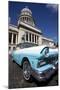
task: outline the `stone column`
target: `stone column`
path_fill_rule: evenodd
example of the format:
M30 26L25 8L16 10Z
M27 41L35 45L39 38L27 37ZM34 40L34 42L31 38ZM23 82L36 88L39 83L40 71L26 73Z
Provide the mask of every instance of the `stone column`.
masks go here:
M31 43L32 41L32 33L31 35Z
M28 34L28 43L30 39L29 38L29 31Z
M16 36L16 45L17 43L17 34Z
M24 43L26 40L26 34L25 32Z
M35 42L35 33L34 35L34 44Z
M37 45L38 43L38 35L37 37Z
M38 41L38 45L40 45L44 44L44 41L46 40L42 39L42 36L40 34Z

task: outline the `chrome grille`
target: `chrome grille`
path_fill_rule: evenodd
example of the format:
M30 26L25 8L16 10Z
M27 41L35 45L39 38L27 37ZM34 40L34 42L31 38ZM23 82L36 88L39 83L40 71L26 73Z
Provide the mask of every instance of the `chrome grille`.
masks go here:
M58 56L53 57L55 56L50 56L48 59L48 63L54 64L58 59Z

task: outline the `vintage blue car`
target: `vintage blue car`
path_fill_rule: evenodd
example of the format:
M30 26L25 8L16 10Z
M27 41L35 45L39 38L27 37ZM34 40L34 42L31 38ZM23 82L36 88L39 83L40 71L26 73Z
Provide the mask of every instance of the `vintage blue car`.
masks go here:
M57 58L56 58L58 54L57 50L56 49L52 49L45 45L41 46L36 46L22 49L18 49L18 48L12 52L12 60L14 61L21 66L22 66L23 71L23 75L24 79L28 81L29 80L31 79L31 75L32 76L39 81L44 81L50 78L51 76L55 71L57 62ZM54 60L54 64L53 62Z

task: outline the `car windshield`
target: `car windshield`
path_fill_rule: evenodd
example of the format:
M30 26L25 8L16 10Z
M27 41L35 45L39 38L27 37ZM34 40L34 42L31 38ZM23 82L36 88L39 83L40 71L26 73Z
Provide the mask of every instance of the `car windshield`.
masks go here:
M49 52L58 52L58 50L59 49L50 47L46 47L42 49L41 53L46 54Z
M44 49L40 52L43 53L45 56L49 51L49 47L47 47L43 48Z

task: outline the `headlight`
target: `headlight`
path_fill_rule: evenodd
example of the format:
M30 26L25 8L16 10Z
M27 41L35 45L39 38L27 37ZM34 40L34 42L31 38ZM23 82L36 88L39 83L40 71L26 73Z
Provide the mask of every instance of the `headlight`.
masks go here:
M37 67L40 67L46 64L46 62L42 60L40 62L39 60Z

